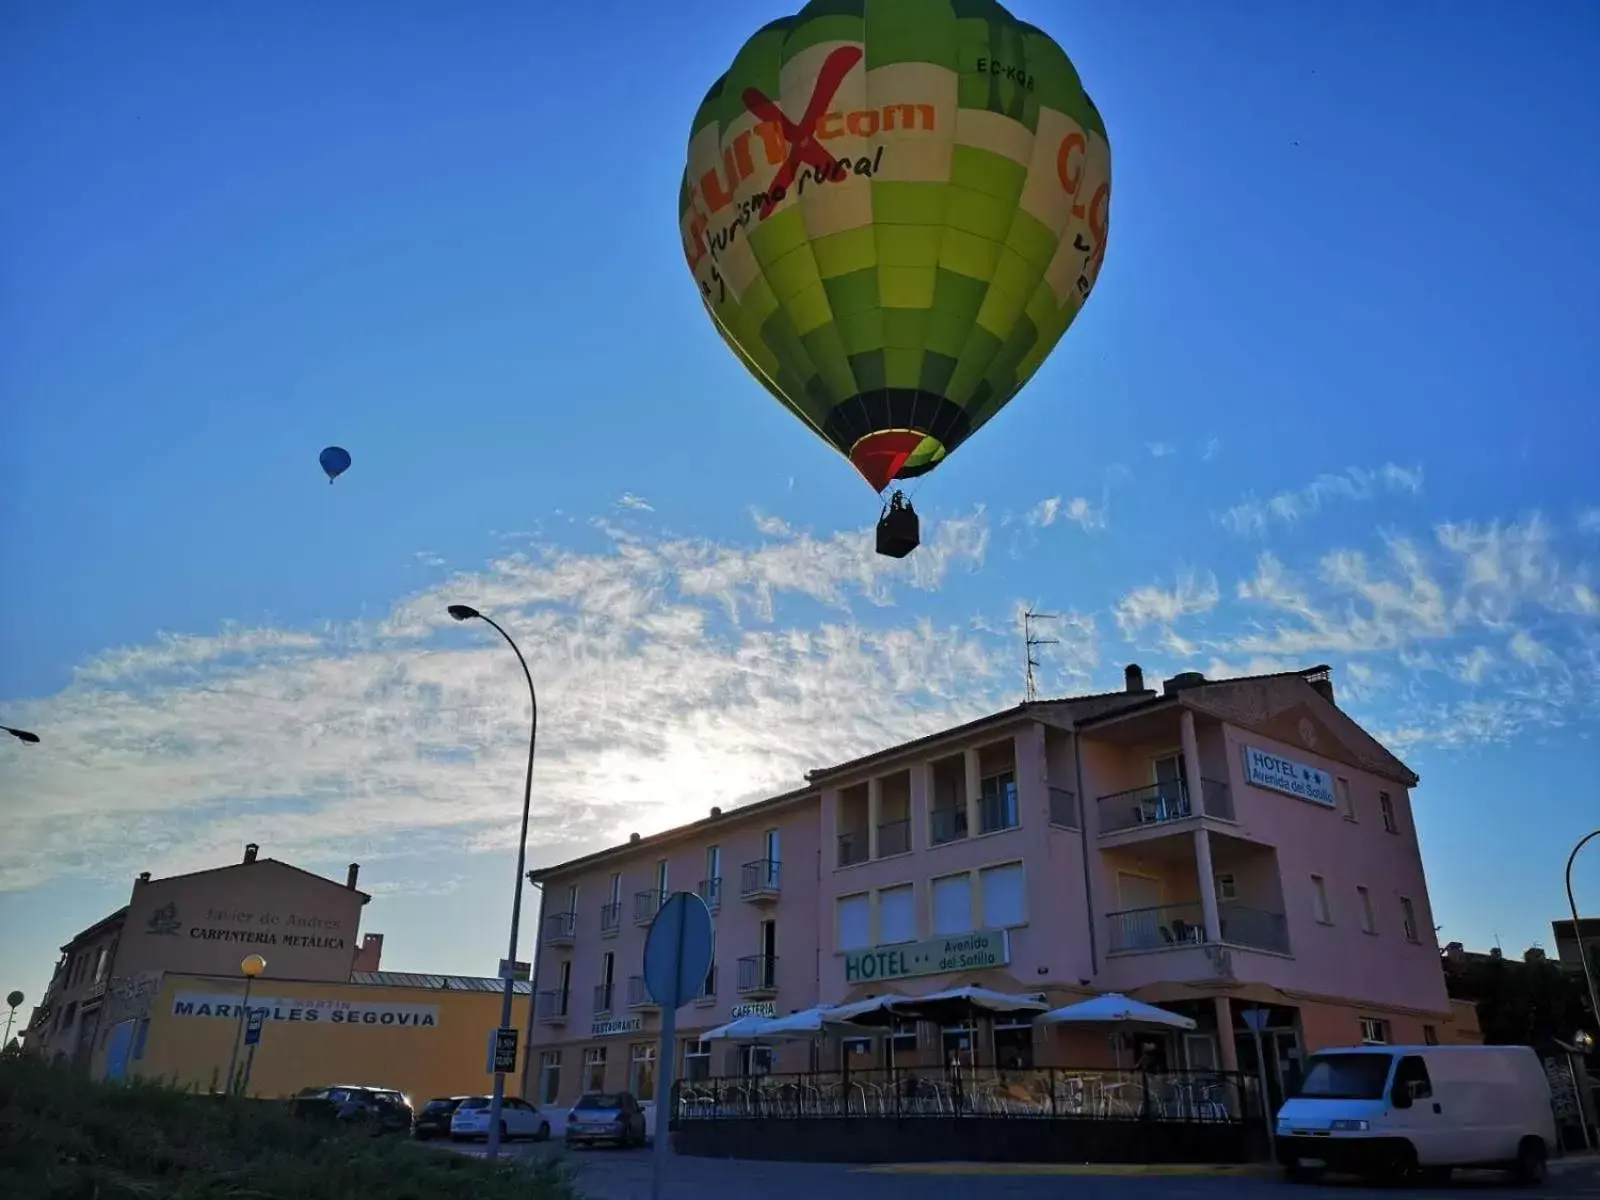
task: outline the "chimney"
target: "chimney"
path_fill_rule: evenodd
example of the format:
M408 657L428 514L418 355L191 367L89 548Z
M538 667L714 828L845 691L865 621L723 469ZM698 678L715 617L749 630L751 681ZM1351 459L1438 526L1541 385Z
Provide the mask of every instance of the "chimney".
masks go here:
M1524 954L1524 963L1537 963L1546 961L1547 957L1545 952L1541 947L1535 946L1527 949Z
M1169 696L1186 689L1202 685L1207 682L1205 676L1199 672L1190 671L1177 674L1163 683L1163 694Z
M1145 687L1142 669L1138 664L1130 663L1125 668L1125 690L1129 693L1139 693L1144 691Z
M246 864L255 862L257 858L259 847L256 843L250 843L245 846L243 861Z
M635 832L630 834L629 839L630 844L637 843L641 840L639 833Z
M352 970L357 971L378 972L381 968L381 957L384 938L382 934L371 933L363 935L361 945L356 949Z
M348 865L346 887L351 890L355 890L360 868L358 863L352 863Z
M1490 959L1499 960L1503 957L1502 949L1498 946L1490 948L1489 953Z
M1334 690L1331 680L1331 670L1326 664L1313 668L1303 674L1304 678L1318 694L1330 704L1335 704Z
M710 814L711 818L719 818L722 814L722 809L718 806L713 806L710 810Z
M141 884L148 883L151 878L151 874L148 870L140 873L137 879L137 883Z

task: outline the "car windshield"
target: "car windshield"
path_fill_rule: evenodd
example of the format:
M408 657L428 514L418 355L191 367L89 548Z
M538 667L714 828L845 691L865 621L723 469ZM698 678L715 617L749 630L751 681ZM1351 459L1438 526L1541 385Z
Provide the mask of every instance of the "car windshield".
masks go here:
M601 1110L620 1109L622 1105L621 1095L601 1093L583 1096L575 1107L580 1110Z
M472 1110L486 1108L490 1106L490 1098L486 1097L472 1097L462 1101L459 1106L461 1110Z
M1298 1094L1305 1098L1374 1100L1382 1097L1392 1061L1391 1055L1377 1053L1317 1054L1311 1058Z
M427 1113L436 1113L453 1111L457 1105L458 1101L448 1098L441 1098L428 1101L423 1111Z

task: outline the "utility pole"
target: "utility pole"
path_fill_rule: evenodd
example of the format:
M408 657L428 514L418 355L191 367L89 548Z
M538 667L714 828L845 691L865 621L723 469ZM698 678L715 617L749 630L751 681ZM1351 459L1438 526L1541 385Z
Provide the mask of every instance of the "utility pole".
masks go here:
M1036 612L1030 607L1024 611L1022 618L1025 656L1025 702L1032 703L1038 699L1036 679L1036 672L1040 666L1037 650L1039 646L1058 644L1060 639L1038 637L1034 630L1034 622L1059 620L1059 615Z

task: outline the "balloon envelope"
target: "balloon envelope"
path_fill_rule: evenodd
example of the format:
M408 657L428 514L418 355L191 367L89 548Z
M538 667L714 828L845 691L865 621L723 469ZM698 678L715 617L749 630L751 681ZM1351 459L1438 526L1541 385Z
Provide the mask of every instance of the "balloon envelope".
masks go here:
M678 208L686 258L714 324L742 362L776 398L849 459L875 489L931 470L1005 405L1034 374L1081 309L1098 276L1108 240L1111 154L1103 122L1062 48L992 0L814 0L796 14L757 30L706 96L693 122Z
M331 481L350 467L352 460L350 455L344 448L334 446L323 449L319 457L320 465Z

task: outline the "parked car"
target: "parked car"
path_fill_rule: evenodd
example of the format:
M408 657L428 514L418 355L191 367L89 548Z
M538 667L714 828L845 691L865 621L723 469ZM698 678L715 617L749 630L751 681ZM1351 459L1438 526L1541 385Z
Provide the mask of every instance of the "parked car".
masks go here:
M290 1111L297 1117L366 1124L370 1126L373 1133L409 1133L413 1122L412 1107L404 1095L397 1090L365 1085L334 1085L305 1089L290 1100Z
M412 1127L412 1135L420 1141L450 1134L453 1115L466 1096L431 1098L416 1113Z
M550 1138L551 1130L549 1121L537 1107L523 1099L512 1097L503 1097L501 1113L501 1139L506 1140L522 1137L542 1141ZM490 1130L489 1120L492 1098L488 1096L472 1096L460 1099L450 1120L450 1136L457 1141L488 1137Z
M569 1113L565 1134L566 1144L574 1146L610 1142L621 1146L642 1145L646 1143L646 1115L634 1096L627 1092L587 1094L580 1098Z

